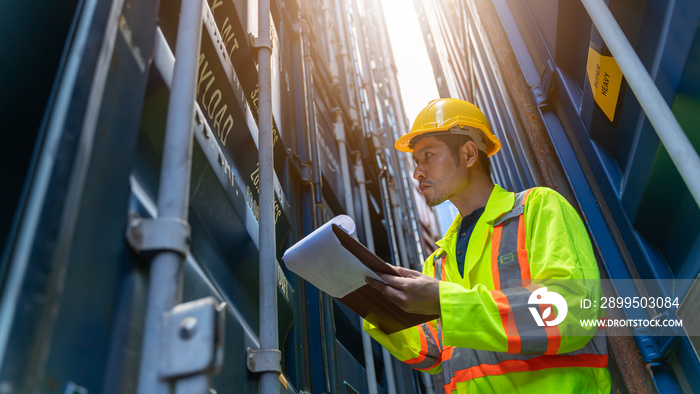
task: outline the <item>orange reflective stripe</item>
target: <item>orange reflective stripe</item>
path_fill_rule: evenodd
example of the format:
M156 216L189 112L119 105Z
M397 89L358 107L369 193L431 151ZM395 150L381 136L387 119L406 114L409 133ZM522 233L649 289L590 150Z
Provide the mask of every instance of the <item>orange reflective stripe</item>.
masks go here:
M431 324L425 323L425 325L434 338L435 342L438 346L439 351L442 352L442 343L440 339L436 330Z
M454 346L448 346L446 347L445 347L442 353L442 358L443 362L445 361L449 361L452 357Z
M443 251L441 255L443 256L441 258L440 255L436 255L433 261L434 267L434 278L445 281L445 273L446 257L446 253ZM438 276L438 269L440 273L440 276Z
M426 358L428 352L428 348L427 339L423 331L419 329L419 335L421 343L421 349L418 356L412 359L406 360L402 362L409 364L415 364L423 362Z
M491 254L492 276L494 280L495 289L500 289L511 287L525 286L531 284L531 277L526 244L527 238L524 215L525 203L532 189L515 194L513 208L501 216L493 223L492 248Z
M547 349L544 354L547 355L555 355L558 353L561 343L561 334L558 326L549 326L545 325L545 331L547 335L548 340ZM553 305L549 304L539 304L538 306L540 310L541 315L544 316L544 310L548 307L553 307L552 311L555 310ZM542 286L535 284L531 284L526 287L532 293ZM556 314L552 313L547 319L542 319L546 321L552 320L556 318Z
M500 276L498 269L498 264L499 248L501 240L502 228L501 224L498 226L494 227L493 231L492 242L491 264L494 287L497 291L501 289Z
M550 368L583 367L588 368L603 368L607 367L608 361L608 355L580 354L581 355L565 356L561 355L557 356L544 355L525 360L506 360L494 365L484 364L479 365L466 369L454 372L454 378L444 386L447 393L456 389L456 383L487 376L502 375L513 372L534 371Z
M551 326L545 325L545 329L547 336L548 341L547 345L547 349L544 354L547 355L556 355L559 350L561 342L561 334L558 326ZM553 311L555 310L553 305L546 304L539 304L540 312L543 317L546 307L551 307ZM546 319L547 321L556 318L556 314L553 312L550 318Z
M440 349L436 339L436 333L429 324L425 323L419 326L419 335L421 342L421 349L418 356L412 359L403 361L404 363L409 364L415 369L422 370L428 370L433 368L440 363Z
M526 236L524 212L519 217L517 248L517 253L521 274L522 286L525 287L531 283L531 279L529 263L526 247ZM525 205L528 197L533 189L527 189L523 194L522 204Z
M523 194L523 199L522 204L525 205L528 197L530 193L535 189L533 187L522 192Z
M446 276L445 272L446 268L446 253L445 255L442 259L441 270L441 280L445 281L446 280Z
M504 293L499 290L492 290L491 293L498 307L507 339L508 347L507 353L520 353L521 349L521 340L516 326L515 321L512 317L513 316L510 304Z

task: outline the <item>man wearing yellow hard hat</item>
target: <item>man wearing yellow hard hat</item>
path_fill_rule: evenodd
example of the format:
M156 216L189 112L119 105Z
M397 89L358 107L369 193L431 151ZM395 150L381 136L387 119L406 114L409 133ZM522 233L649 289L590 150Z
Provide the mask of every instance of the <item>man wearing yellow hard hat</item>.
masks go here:
M508 192L491 181L488 158L498 152L500 145L485 116L477 107L463 100L448 98L432 101L418 115L410 132L397 140L395 146L400 151L412 153L416 166L413 176L419 183L420 192L430 207L449 199L460 211L443 239L437 242L439 248L425 261L423 273L399 268L402 277L381 275L386 284L370 279L366 280L403 310L413 313L439 315L439 319L388 335L366 321L363 328L398 359L421 371L442 375L445 392L611 392L605 330L582 328L579 319L602 317L598 308L576 309L580 299L595 299L601 295L599 286L577 285L586 281L599 282L599 272L587 232L575 209L558 193L548 188L538 187L518 193Z

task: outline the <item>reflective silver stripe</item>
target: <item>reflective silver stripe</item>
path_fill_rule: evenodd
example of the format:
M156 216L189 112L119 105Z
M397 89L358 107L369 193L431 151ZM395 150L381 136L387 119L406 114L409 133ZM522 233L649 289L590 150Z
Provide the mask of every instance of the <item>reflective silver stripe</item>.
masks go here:
M450 361L452 366L455 371L466 369L478 364L474 364L473 359L473 354L475 350L468 348L454 348L452 354ZM445 380L447 384L455 374L452 370L450 378Z
M425 370L429 369L434 365L436 364L437 360L438 359L427 357L422 361L417 363L411 364L409 364L411 368L417 369L420 370Z
M446 252L444 251L440 254L436 254L434 258L434 275L435 279L440 280L442 280L441 273L442 273L442 269L444 258L445 260Z
M434 275L437 280L442 280L442 274L443 264L446 259L446 252L444 251L440 254L436 254L434 258L434 264L435 270ZM442 363L442 371L444 382L449 383L454 375L453 370L451 364L451 360L447 359L443 359L441 365ZM439 344L441 352L445 351L444 350L442 339L443 338L442 331L441 319L437 318L437 329Z
M453 379L455 374L454 373L453 362L454 356L449 359L445 360L444 358L442 361L442 371L444 383L447 384ZM453 349L456 350L458 349Z
M566 355L592 354L599 355L608 355L607 342L607 329L599 329L590 341L582 348L578 350L563 354Z
M501 225L502 229L500 240L498 247L498 258L491 264L497 264L500 279L501 289L512 287L522 287L522 280L520 266L517 252L517 248L519 224L519 218L524 212L524 205L525 197L528 190L515 194L514 208L502 216L494 222L494 227Z
M426 338L428 346L428 348L426 356L436 359L440 357L440 349L433 336L432 332L429 327L428 323L422 323L421 327Z
M455 371L463 370L480 365L495 365L504 361L517 360L526 361L543 355L541 354L517 354L502 352L497 352L460 348L455 348L453 351L452 364ZM599 330L592 339L582 348L578 350L558 355L551 357L566 356L573 356L585 354L602 355L607 355L607 342L605 330Z
M494 221L493 226L497 226L505 222L506 220L519 217L520 215L524 213L524 201L526 193L529 189L515 194L514 206L512 210L504 214L500 217Z
M518 226L519 228L518 217L509 220L502 224L502 230L497 261L491 264L497 264L501 286L501 289L509 287L518 287L522 286L521 272L517 252Z
M528 300L531 293L528 289L519 287L501 290L507 298L511 308L511 315L515 323L521 342L521 349L519 353L524 354L542 354L547 350L548 338L545 327L537 325L528 308Z
M423 332L421 334L425 336L427 344L427 352L425 355L425 359L419 362L415 363L408 363L412 368L421 370L428 369L433 366L441 355L441 351L437 344L427 323L424 323L420 325Z
M427 357L422 361L417 363L409 364L412 368L421 370L425 370L431 368L437 361L437 359L429 357Z

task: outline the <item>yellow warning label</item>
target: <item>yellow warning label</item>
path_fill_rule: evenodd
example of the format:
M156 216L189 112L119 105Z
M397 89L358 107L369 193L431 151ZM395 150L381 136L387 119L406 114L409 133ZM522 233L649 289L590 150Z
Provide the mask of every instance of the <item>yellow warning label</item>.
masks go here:
M589 48L589 52L587 66L587 73L595 102L602 110L611 122L614 120L617 105L623 76L615 60L612 56L604 56L599 53L593 48Z
M285 389L288 389L288 384L286 380L286 379L283 374L279 374L279 378L280 382L284 385Z

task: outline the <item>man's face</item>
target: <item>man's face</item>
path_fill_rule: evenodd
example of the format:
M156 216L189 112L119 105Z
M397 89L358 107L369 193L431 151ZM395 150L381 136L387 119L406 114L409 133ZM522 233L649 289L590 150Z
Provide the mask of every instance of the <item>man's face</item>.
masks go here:
M458 165L446 144L434 137L427 137L418 141L414 147L413 156L416 166L413 176L419 183L420 192L429 206L435 206L449 199L468 188L469 182L467 170L461 157Z

